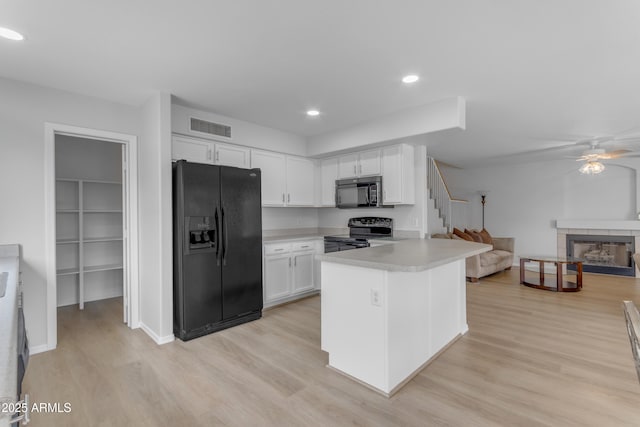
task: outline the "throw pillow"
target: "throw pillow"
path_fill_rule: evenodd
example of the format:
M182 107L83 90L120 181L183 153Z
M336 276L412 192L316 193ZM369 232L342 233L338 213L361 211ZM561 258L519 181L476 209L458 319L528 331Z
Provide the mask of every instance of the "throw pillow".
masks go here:
M482 238L484 244L493 244L493 241L491 236L485 228L483 228L479 233Z
M482 238L479 233L474 230L471 230L465 229L464 232L470 235L472 238L474 242L482 243Z
M474 240L470 235L456 228L454 228L453 233L459 237L465 240L474 242Z

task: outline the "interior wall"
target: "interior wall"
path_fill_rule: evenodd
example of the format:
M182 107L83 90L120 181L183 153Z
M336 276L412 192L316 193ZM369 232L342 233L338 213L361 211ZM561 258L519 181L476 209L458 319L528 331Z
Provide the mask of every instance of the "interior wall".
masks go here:
M262 207L262 230L269 230L286 229L297 228L317 228L319 225L318 212L319 208L314 208Z
M249 147L301 156L307 156L307 147L305 138L295 134L220 115L214 113L202 111L174 104L172 105L171 120L172 132L208 139L208 135L191 131L189 127L191 117L231 126L232 130L232 139L230 143ZM216 139L212 135L210 139Z
M456 169L444 166L442 172L453 196L469 200L469 228L481 228L482 212L479 190L488 190L485 208L485 227L494 236L515 237L515 254L556 254L557 246L555 219L636 219L637 181L636 170L610 163L602 174L593 176L582 175L577 171L578 165L572 160L554 161L525 164L514 164L474 169Z
M0 192L4 209L0 210L0 244L18 244L22 246L22 271L26 325L32 350L36 353L47 348L47 317L46 252L42 240L45 233L44 129L45 122L59 123L88 128L138 135L139 123L139 110L132 107L7 79L0 78L0 92L3 98L0 107Z
M161 343L173 340L173 290L171 180L171 97L167 94L157 93L145 103L142 109L142 139L145 143L140 145L139 154L140 242L140 318L141 326L156 342Z
M56 135L55 142L55 158L56 178L63 178L97 180L121 182L122 178L122 148L120 143L109 142L63 135Z

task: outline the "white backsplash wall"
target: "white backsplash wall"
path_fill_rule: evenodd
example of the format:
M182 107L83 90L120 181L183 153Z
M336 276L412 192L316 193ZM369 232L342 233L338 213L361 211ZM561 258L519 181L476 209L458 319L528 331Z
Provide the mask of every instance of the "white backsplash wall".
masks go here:
M413 230L420 232L422 211L417 205L399 206L392 208L375 208L353 209L322 208L318 210L319 227L328 228L346 227L349 218L370 216L392 218L394 221L394 229L399 230Z
M285 229L316 228L319 226L318 215L318 209L314 208L294 208L262 207L262 226L263 230Z

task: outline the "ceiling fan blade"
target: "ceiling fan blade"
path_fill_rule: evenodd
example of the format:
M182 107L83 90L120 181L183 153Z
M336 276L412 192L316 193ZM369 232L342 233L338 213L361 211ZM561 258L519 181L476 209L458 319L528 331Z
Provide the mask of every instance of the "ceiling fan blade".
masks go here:
M601 155L600 158L605 159L610 159L619 158L623 156L628 153L631 153L631 150L623 149L607 152Z
M625 153L620 154L613 158L627 158L640 157L640 152L636 151L634 152L626 150L628 151Z

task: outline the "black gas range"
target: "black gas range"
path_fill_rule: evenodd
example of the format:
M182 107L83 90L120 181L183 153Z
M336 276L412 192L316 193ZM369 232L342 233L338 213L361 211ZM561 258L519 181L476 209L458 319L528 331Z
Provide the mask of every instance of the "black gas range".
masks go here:
M393 237L393 219L389 218L373 217L359 217L357 218L350 218L348 222L349 232L349 236L325 236L324 241L326 253L369 247L369 239L378 238Z

